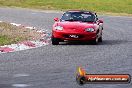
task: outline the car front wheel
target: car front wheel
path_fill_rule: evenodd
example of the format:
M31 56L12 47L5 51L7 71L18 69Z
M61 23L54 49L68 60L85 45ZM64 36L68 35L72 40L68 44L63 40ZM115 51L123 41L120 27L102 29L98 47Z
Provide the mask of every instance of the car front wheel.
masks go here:
M97 45L99 40L97 37L96 39L91 41L91 42L93 45Z
M99 42L102 42L102 35L99 39Z
M59 39L55 38L52 37L52 45L58 45L59 43Z

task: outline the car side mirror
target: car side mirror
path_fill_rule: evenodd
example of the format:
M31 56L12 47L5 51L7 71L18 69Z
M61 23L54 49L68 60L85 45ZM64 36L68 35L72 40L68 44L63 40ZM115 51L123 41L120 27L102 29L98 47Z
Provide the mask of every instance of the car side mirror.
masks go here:
M104 22L102 20L98 20L97 22L98 26L101 22L102 23Z
M59 18L54 18L54 21L59 21Z
M103 23L103 20L98 20L99 23Z

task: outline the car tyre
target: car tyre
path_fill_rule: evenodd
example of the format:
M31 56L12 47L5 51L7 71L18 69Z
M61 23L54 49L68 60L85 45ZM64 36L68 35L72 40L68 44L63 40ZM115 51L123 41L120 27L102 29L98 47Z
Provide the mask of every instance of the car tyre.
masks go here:
M102 42L102 36L101 36L98 41L101 42Z
M55 38L52 38L52 45L59 45L59 39Z
M91 43L94 45L97 45L99 40L97 37L94 41L93 39Z

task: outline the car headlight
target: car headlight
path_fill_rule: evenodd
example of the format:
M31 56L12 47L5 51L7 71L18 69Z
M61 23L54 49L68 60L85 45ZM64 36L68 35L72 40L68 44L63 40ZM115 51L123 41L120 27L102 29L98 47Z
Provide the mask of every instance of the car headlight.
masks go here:
M94 32L95 31L94 28L88 28L84 30L87 32Z
M63 27L61 26L57 26L56 25L55 30L63 30Z

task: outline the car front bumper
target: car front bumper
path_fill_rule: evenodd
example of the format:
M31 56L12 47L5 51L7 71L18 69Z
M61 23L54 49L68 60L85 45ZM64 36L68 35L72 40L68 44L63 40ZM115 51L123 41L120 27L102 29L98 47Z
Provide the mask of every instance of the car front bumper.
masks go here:
M69 40L69 41L73 40L82 41L95 40L97 35L96 34L95 32L85 32L81 33L77 32L72 32L74 33L69 32L57 31L52 31L52 37L62 40Z

